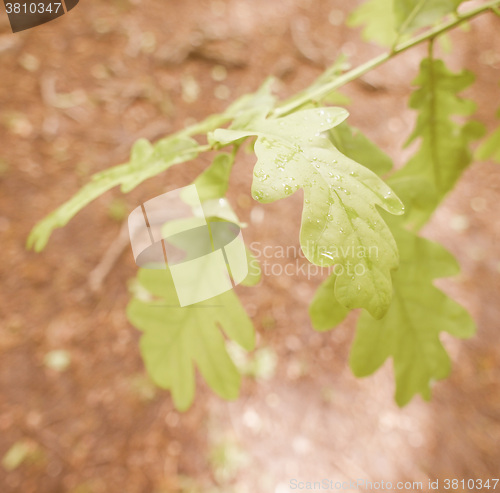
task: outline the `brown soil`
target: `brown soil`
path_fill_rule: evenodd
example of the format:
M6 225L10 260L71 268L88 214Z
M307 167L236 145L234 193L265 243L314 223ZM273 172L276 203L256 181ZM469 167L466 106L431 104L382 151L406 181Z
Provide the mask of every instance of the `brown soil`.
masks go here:
M463 268L459 278L438 284L470 310L478 324L478 336L468 341L445 340L455 365L451 378L436 384L430 405L417 398L402 410L393 403L393 373L389 363L371 379L355 380L346 365L356 314L331 333L314 333L306 310L320 279L267 275L258 288L237 288L259 331L259 347L269 347L279 356L276 372L269 381L246 379L238 402L221 402L200 381L194 406L184 414L176 413L169 394L149 387L138 351L138 333L126 320L127 282L137 271L128 246L97 292L90 289L89 276L119 234L122 223L109 215L121 205L126 214L146 199L190 182L209 162L207 156L168 172L123 197L116 189L97 200L54 236L42 254L25 251L25 240L33 224L73 194L96 171L126 160L131 145L139 136L154 139L223 108L236 97L256 89L270 73L280 78L280 96L290 95L308 84L344 50L355 64L371 58L379 49L359 42L359 32L342 26L342 16L352 8L337 0L242 0L126 1L101 2L85 0L69 14L39 28L13 35L2 14L0 41L1 78L0 89L0 232L2 248L0 315L0 458L17 441L27 440L38 453L9 473L0 466L0 492L73 493L286 492L289 479L425 480L429 478L497 478L500 455L500 349L496 343L500 313L500 170L491 163L474 163L424 232L441 242L457 256ZM414 122L414 114L405 107L423 47L407 53L344 89L352 99L351 120L401 164L409 152L400 150ZM499 107L500 56L499 19L489 14L471 22L471 31L453 33L454 51L447 57L453 68L467 67L477 73L477 83L469 93L479 104L478 118L493 127L493 107ZM282 203L260 206L249 198L253 158L242 154L234 173L229 198L242 219L250 224L244 238L270 245L298 245L301 198L298 193ZM46 353L60 348L72 357L67 371L58 372L43 365ZM226 80L214 80L214 66L227 69Z

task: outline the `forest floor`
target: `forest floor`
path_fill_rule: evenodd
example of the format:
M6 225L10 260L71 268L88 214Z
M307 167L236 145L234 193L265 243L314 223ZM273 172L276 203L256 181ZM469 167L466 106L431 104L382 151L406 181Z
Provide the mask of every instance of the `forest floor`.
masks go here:
M281 493L289 491L289 480L349 479L426 481L430 478L497 478L500 455L500 346L497 342L500 313L500 168L491 163L474 163L424 231L425 236L442 242L458 258L463 270L457 278L437 283L470 310L478 325L478 336L466 341L444 340L454 362L451 378L435 384L430 404L416 398L402 410L395 406L392 368L389 362L375 376L360 380L351 375L347 362L357 314L330 333L314 333L308 315L308 306L321 277L266 274L258 287L237 289L258 330L260 378L245 378L239 401L224 403L199 381L195 403L187 413L175 412L169 393L154 388L146 377L138 348L139 334L126 320L127 282L137 272L129 246L120 231L129 211L151 197L189 183L209 162L205 156L143 184L125 197L116 189L97 200L54 234L43 254L25 251L25 241L32 226L77 191L93 173L127 160L132 143L141 136L153 140L226 107L234 98L256 89L269 74L278 78L278 94L283 98L307 86L343 51L355 66L381 51L359 40L359 32L343 25L350 6L338 0L257 0L109 1L84 0L70 13L42 27L13 35L3 14L0 26L0 240L3 252L0 267L0 460L15 443L28 460L9 471L0 466L0 493L141 493L196 492ZM406 105L424 46L404 54L343 90L352 100L350 121L402 164L411 151L400 151L416 119ZM464 66L478 74L475 86L465 93L478 102L477 118L492 127L499 102L500 58L500 18L490 15L472 21L469 32L452 33L452 53L444 56L455 71ZM229 198L241 219L250 225L244 232L246 243L297 248L302 195L263 207L250 198L253 157L242 153L234 170ZM108 274L100 277L107 250L118 243L120 255ZM65 372L53 368L54 350L70 358ZM281 265L305 261L289 257L272 261Z

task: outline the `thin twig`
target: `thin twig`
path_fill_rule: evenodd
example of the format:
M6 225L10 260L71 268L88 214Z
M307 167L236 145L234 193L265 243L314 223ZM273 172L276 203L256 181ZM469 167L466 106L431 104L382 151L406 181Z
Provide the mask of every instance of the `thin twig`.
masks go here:
M104 281L122 254L129 242L128 224L125 220L118 235L107 250L99 263L90 273L88 279L89 286L92 292L96 293L101 290Z

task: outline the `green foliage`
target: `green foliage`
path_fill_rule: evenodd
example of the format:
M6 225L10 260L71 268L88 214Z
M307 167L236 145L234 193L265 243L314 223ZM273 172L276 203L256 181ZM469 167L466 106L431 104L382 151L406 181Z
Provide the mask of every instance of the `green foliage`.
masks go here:
M98 173L92 176L91 181L86 185L69 200L38 223L31 232L28 238L27 247L38 252L44 249L54 229L64 226L81 210L91 202L109 190L117 186L121 186L121 190L126 194L144 181L161 173L173 166L193 159L202 151L208 150L206 146L201 146L189 136L210 131L231 120L242 125L253 119L256 115L267 114L274 104L274 98L271 93L272 79L268 79L256 93L243 96L229 107L224 114L210 116L204 121L161 140L153 145L144 139L138 140L133 147L129 162Z
M329 131L329 138L339 151L370 169L379 176L387 173L394 167L390 157L358 130L349 126L345 121ZM333 273L319 287L311 303L309 311L313 327L318 331L326 331L340 324L350 311L338 301L335 295L335 285L338 277Z
M194 364L198 368L204 379L217 394L226 399L234 399L238 396L241 377L236 367L227 352L221 329L231 339L247 350L253 350L255 337L253 326L233 291L229 291L209 300L182 308L178 306L177 296L168 270L149 270L139 269L138 280L142 289L136 290L134 296L127 308L127 315L132 324L143 332L140 344L142 356L149 374L157 385L170 390L176 407L180 410L186 410L193 401L195 390L195 379Z
M387 221L395 238L400 257L400 267L392 275L394 293L389 309L383 318L376 320L367 313L362 313L358 322L357 331L350 358L350 364L355 376L366 376L377 370L389 356L393 359L396 382L396 400L399 405L407 404L415 394L419 393L426 399L430 399L430 385L432 381L446 377L450 370L449 358L439 339L439 331L445 331L457 337L470 337L474 332L474 324L465 310L432 285L433 278L455 275L459 269L453 257L444 248L403 229L405 223L417 229L426 222L446 193L451 189L472 158L470 142L482 134L482 127L472 120L461 126L451 118L456 115L470 115L475 109L474 103L456 96L474 80L469 72L452 74L440 60L427 59L422 62L420 73L414 83L420 85L410 99L410 106L419 111L416 127L408 142L421 137L421 146L415 155L403 168L392 175L388 181L406 206L406 214L398 218L387 216ZM340 323L347 314L342 301L334 297L332 276L321 285L311 305L311 320L316 330L323 331Z
M371 171L342 154L323 133L341 123L349 115L345 110L338 108L319 108L304 110L282 118L254 120L251 127L241 131L216 129L212 137L214 141L224 145L248 136L257 135L255 150L258 160L255 167L252 188L253 197L262 203L266 203L285 198L301 188L304 192L304 205L300 237L301 247L305 255L311 262L321 266L342 265L342 271L337 277L335 289L337 299L347 308L364 307L377 318L383 316L390 302L392 290L389 271L397 267L398 258L394 240L375 206L377 205L394 214L401 214L403 210L402 204L386 184ZM355 272L352 264L355 260L364 267Z
M450 372L450 360L439 339L439 332L446 331L456 337L470 337L475 331L474 324L467 311L432 285L433 279L458 274L459 268L454 258L441 246L418 236L401 228L396 227L391 230L395 235L401 259L399 269L393 275L394 297L390 307L384 318L376 320L366 313L362 313L358 321L357 330L350 357L350 365L355 375L360 377L368 375L377 370L388 357L392 357L396 382L396 402L401 406L407 404L415 394L420 393L426 400L430 399L430 384L435 380L445 378Z
M224 339L219 328L223 329L226 335L238 344L242 351L254 349L254 332L253 325L239 302L237 295L232 290L203 302L180 308L169 270L140 270L132 300L127 309L128 320L144 333L141 340L141 353L148 372L155 383L161 387L170 390L176 407L180 410L186 410L193 401L195 389L194 364L198 367L202 375L212 389L223 398L234 399L238 395L240 383L240 371L229 356ZM194 180L201 202L204 215L209 223L224 220L240 223L224 196L228 188L230 173L234 160L234 154L221 153L217 156L209 167ZM257 261L247 248L247 259L249 266L249 273L243 284L250 286L260 281L260 269ZM179 226L179 221L189 228L190 223L198 224L194 217L165 223L163 232L166 237ZM196 245L191 245L189 250L191 255L197 256ZM177 241L175 245L180 248L184 246Z
M373 41L383 46L391 46L396 42L398 35L396 28L396 23L392 0L367 0L360 5L349 17L348 24L353 27L363 25L365 26L362 33L363 39L367 41Z
M263 204L283 199L302 189L304 201L300 235L301 248L308 259L319 266L333 266L333 273L318 289L309 309L314 328L322 332L339 324L353 308L362 307L349 363L356 376L370 375L388 359L392 359L396 381L396 402L402 406L418 393L428 400L431 383L448 375L451 362L439 338L442 331L461 338L473 335L475 327L467 312L432 284L436 278L452 276L459 272L455 259L442 247L417 235L472 160L471 144L485 133L481 124L470 119L476 105L459 94L473 83L474 77L469 71L454 73L432 55L435 39L479 14L500 7L500 0L489 0L461 15L455 12L462 0L367 0L349 18L350 25L363 27L363 38L392 48L387 52L350 71L343 55L307 88L278 105L271 91L272 79L268 79L256 93L243 96L221 114L216 115L152 144L142 139L134 145L129 163L98 173L75 196L35 226L28 240L28 246L40 252L54 229L64 225L87 204L117 185L125 192L177 164L192 160L203 152L230 149L216 155L211 165L194 180L207 222L230 221L244 228L225 197L238 150L243 145L257 156L252 187L253 198ZM156 384L171 391L177 409L188 409L195 395L195 366L213 390L224 398L233 399L238 396L241 374L257 376L270 375L274 369L275 355L263 350L252 357L245 353L254 347L254 329L234 292L228 291L207 301L180 308L169 270L140 270L127 311L130 322L143 332L140 348L147 370ZM341 108L316 106L349 102L338 89L421 42L429 41L429 58L422 61L409 106L418 113L415 129L407 143L420 142L417 151L406 165L384 180L392 168L392 160L364 135L346 123L347 111ZM480 147L475 157L500 161L500 130L496 130ZM243 284L254 285L260 281L260 266L247 248L248 276ZM188 226L190 218L164 224L164 233ZM444 19L449 19L411 39L413 32L436 24ZM192 136L202 136L208 144L202 144Z
M368 41L373 41L383 46L392 46L402 38L418 29L432 25L441 20L444 16L454 13L462 0L368 0L360 5L351 15L348 24L354 27L364 25L363 38Z
M44 249L53 230L63 226L82 209L91 202L109 190L120 185L123 192L129 192L145 180L166 170L172 166L192 159L197 156L198 143L189 137L170 137L161 140L153 146L145 138L137 141L132 151L129 163L120 165L98 173L93 176L90 182L86 185L68 201L37 224L30 233L28 240L28 247L40 251Z
M424 59L421 64L420 73L413 83L419 86L410 99L410 107L418 111L418 117L416 127L409 139L407 145L420 137L421 141L419 149L403 169L395 173L387 182L399 192L402 187L414 187L416 182L426 192L425 200L406 200L406 222L417 230L426 222L439 203L452 188L463 171L472 161L471 143L482 135L484 131L483 126L477 122L472 121L462 124L456 122L455 116L469 116L475 111L475 105L472 101L458 97L459 93L472 84L475 76L467 70L456 74L449 71L441 60Z
M193 183L196 185L201 202L204 202L208 200L224 197L229 186L229 180L233 164L234 164L234 155L224 153L220 153L214 160L210 167L209 167L201 174L197 178Z
M439 332L445 331L456 337L470 337L475 331L474 324L467 311L433 286L433 279L456 275L460 270L453 256L441 246L402 228L400 219L387 218L400 253L400 267L392 275L394 294L389 308L384 317L378 320L363 312L358 321L357 330L350 357L350 365L354 374L359 377L370 375L378 369L388 357L392 357L396 379L396 402L401 406L407 404L415 394L419 393L426 399L430 399L430 386L433 381L447 377L450 370L450 360L439 339ZM325 331L341 323L349 311L336 300L334 289L335 275L331 275L319 288L310 307L311 320L316 331Z
M454 12L462 0L394 0L394 6L395 20L398 32L402 34L408 33L420 28L429 26L440 20L446 15Z

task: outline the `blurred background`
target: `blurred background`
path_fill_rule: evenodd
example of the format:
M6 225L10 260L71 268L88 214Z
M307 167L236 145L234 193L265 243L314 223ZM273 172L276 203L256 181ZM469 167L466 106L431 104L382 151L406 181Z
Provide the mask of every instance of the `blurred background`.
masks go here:
M209 155L180 166L144 184L125 197L116 189L101 197L54 234L43 254L25 251L25 241L32 226L77 191L95 172L127 160L131 144L141 136L154 140L225 107L238 96L257 89L268 75L276 76L279 96L286 97L306 86L343 52L355 66L382 51L360 40L360 31L344 27L346 16L357 4L333 0L84 0L67 15L38 28L12 35L4 12L0 17L0 241L2 246L0 316L0 492L47 493L247 493L289 492L290 480L350 479L426 481L430 478L498 478L500 458L500 347L498 341L500 313L500 169L492 163L474 163L425 229L425 236L442 242L461 261L461 275L437 284L470 310L478 325L478 335L469 341L444 340L454 362L452 377L435 385L431 404L416 398L402 410L393 403L394 384L390 361L373 377L357 381L346 364L357 313L332 332L315 334L308 318L308 305L322 277L308 279L304 274L264 276L259 287L236 289L258 330L258 351L238 361L246 376L238 402L222 402L200 380L194 405L187 413L177 413L167 392L155 388L146 376L138 348L139 333L126 321L127 282L137 273L123 222L138 203L188 183L209 164ZM400 150L414 125L415 114L405 107L425 47L416 48L344 88L351 101L351 121L402 165L410 152ZM466 66L478 75L475 86L465 94L478 102L477 118L493 128L500 99L500 18L490 14L473 20L469 29L451 33L452 51L443 55L454 71ZM250 199L253 157L241 153L233 172L229 199L242 220L250 224L244 233L247 243L297 247L302 198L299 193L282 202L263 206ZM276 259L284 265L296 259Z

